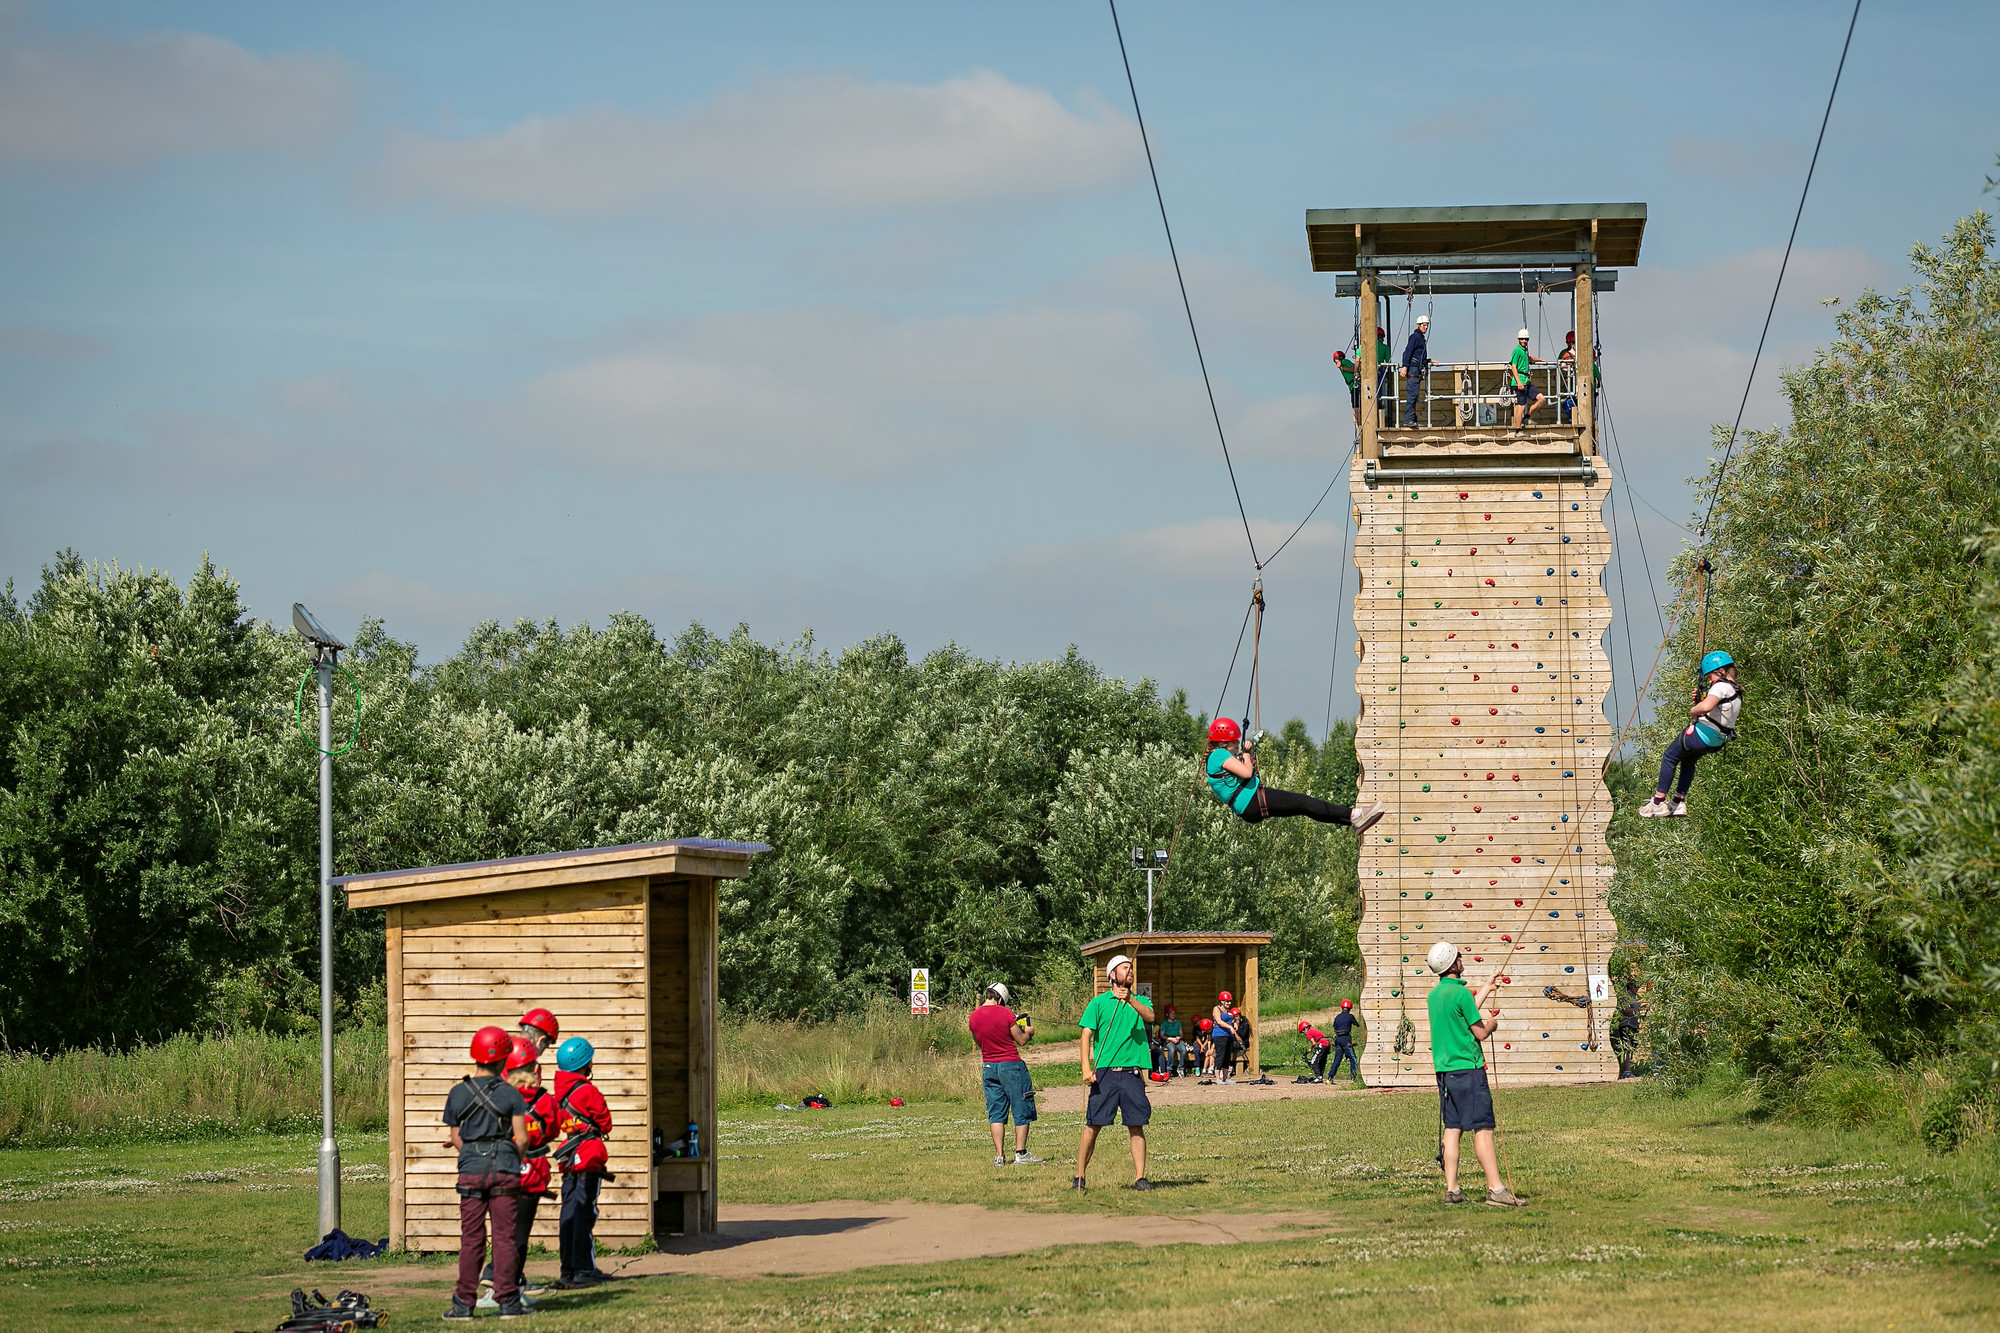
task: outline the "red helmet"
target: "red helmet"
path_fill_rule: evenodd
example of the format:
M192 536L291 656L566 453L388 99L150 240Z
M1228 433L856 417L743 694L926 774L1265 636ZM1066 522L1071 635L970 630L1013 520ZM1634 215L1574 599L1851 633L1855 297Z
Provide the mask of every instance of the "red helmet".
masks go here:
M482 1065L503 1063L511 1054L513 1038L503 1029L496 1026L486 1026L477 1031L470 1044L470 1055L473 1062Z
M1348 1009L1352 1007L1352 1003L1351 999L1342 999L1340 1006L1343 1009Z
M1165 1006L1164 1013L1171 1015L1177 1014L1177 1009L1172 1005L1170 1004Z
M1200 1019L1198 1024L1199 1030L1205 1033L1210 1031L1213 1026L1213 1021L1209 1018L1204 1017Z
M1242 1011L1239 1007L1232 1006L1229 1012L1233 1016L1240 1016Z
M1300 1021L1298 1025L1298 1031L1303 1032L1307 1031L1309 1027L1309 1023L1305 1021Z
M1233 744L1241 739L1241 731L1238 725L1233 719L1226 717L1217 717L1209 726L1207 735L1210 742L1217 744Z
M1218 1003L1224 1005L1232 1004L1233 998L1231 993L1225 990L1218 995Z
M545 1008L535 1008L526 1013L520 1021L520 1026L534 1028L545 1034L552 1044L560 1037L559 1025L554 1015Z
M524 1037L516 1036L512 1038L512 1050L505 1063L506 1072L511 1072L519 1068L538 1064L540 1057L540 1051L532 1041Z

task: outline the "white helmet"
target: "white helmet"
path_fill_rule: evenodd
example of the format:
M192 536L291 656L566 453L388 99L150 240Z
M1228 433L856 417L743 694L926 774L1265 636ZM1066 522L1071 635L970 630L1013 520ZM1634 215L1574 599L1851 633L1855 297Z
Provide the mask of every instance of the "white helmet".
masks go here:
M1431 322L1429 314L1424 314L1417 317L1416 324L1421 325L1426 325Z
M1124 964L1129 964L1132 960L1127 956L1121 954L1113 956L1106 968L1106 977L1108 981L1118 968Z
M1530 339L1532 335L1529 329L1523 327L1517 334L1517 339Z
M998 999L1004 1005L1011 1005L1011 993L1005 984L997 981L986 987L987 993Z
M1441 975L1448 971L1459 958L1459 949L1454 944L1440 940L1432 945L1427 956L1427 964L1435 974Z

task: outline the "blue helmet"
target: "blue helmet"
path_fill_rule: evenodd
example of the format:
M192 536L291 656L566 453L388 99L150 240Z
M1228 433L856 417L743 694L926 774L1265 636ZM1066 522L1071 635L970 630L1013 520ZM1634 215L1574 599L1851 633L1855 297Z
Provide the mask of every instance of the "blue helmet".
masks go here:
M592 1064L594 1059L594 1048L588 1040L579 1036L574 1036L564 1040L558 1048L556 1062L559 1070L566 1072L579 1072Z
M1733 657L1725 651L1718 650L1707 654L1702 659L1700 665L1700 674L1705 675L1721 668L1736 665Z

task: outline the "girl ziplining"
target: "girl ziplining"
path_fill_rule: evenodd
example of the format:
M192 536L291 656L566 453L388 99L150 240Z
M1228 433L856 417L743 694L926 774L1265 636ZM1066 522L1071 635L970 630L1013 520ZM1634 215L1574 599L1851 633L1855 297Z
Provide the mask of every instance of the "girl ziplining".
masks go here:
M1385 810L1379 802L1352 808L1338 806L1307 795L1267 787L1256 772L1254 751L1242 745L1242 730L1232 718L1215 718L1208 730L1209 746L1205 766L1208 784L1214 797L1248 823L1258 823L1265 819L1302 816L1324 823L1350 825L1360 834L1380 820Z
M1686 797L1692 783L1696 761L1703 756L1718 751L1734 739L1743 699L1734 659L1725 651L1715 651L1702 658L1699 698L1690 711L1692 722L1665 750L1655 793L1638 811L1641 817L1686 816ZM1668 804L1668 788L1674 787L1674 799Z

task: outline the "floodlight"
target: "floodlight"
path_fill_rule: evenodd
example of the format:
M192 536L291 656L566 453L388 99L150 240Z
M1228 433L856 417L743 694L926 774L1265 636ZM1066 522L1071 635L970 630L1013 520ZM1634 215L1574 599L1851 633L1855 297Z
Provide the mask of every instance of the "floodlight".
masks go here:
M339 652L348 647L328 633L303 605L295 602L293 608L293 624L298 633L317 648Z

